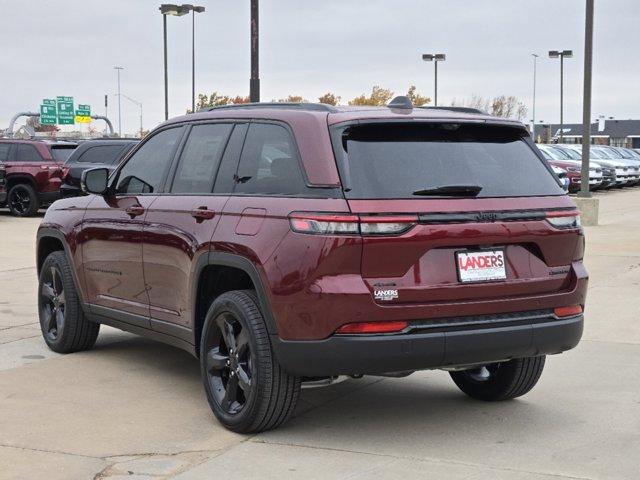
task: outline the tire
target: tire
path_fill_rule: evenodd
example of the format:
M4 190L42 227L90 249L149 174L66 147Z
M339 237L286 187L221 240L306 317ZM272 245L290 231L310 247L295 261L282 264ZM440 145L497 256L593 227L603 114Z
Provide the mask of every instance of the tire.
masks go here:
M35 215L40 207L40 203L36 192L30 184L16 184L10 188L7 198L7 204L12 215L22 217L26 217Z
M41 269L39 280L38 299L38 307L40 324L44 340L50 349L59 353L70 353L89 349L93 347L99 332L100 324L88 321L84 315L74 283L70 266L65 253L61 251L55 251L46 258Z
M543 370L545 362L545 356L540 356L512 360L483 366L472 370L454 371L449 373L457 386L466 394L475 399L486 401L499 401L512 399L528 393L537 383Z
M300 378L287 374L280 366L273 352L265 323L255 293L250 290L225 292L213 301L207 313L200 343L201 373L208 402L217 419L228 429L238 433L255 433L275 428L287 421L294 411L301 389Z

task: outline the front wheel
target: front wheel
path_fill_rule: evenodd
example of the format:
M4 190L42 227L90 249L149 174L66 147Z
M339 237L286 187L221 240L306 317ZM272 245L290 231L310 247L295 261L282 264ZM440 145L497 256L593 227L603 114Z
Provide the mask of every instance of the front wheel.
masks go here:
M273 429L288 420L295 408L301 388L300 378L288 374L280 366L274 354L264 320L259 308L257 298L252 290L225 292L212 303L206 316L200 344L201 371L208 402L217 419L227 428L238 433L252 433Z
M468 370L449 372L455 383L464 393L473 398L485 401L496 401L512 399L528 393L537 383L543 370L545 362L545 356L525 358L490 364Z

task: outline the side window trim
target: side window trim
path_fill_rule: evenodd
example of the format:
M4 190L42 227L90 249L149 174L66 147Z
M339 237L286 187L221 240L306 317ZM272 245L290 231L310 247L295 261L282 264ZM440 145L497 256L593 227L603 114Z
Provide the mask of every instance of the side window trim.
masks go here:
M231 140L237 129L243 128L244 130L242 138L242 143L239 147L237 157L231 160L235 162L234 169L234 179L237 175L240 162L251 123L251 120L245 121L233 121L234 127L230 134L224 151L215 174L214 183L212 192L215 194L225 195L229 196L234 195L234 193L236 182L234 181L230 192L220 192L216 193L216 186L218 183L220 172L223 166L223 163L231 147Z
M136 196L153 195L163 194L166 189L166 184L169 173L176 159L176 154L179 147L184 139L186 128L189 124L174 124L155 131L149 135L134 148L130 150L127 156L118 166L112 175L109 185L109 189L117 196L131 196L131 194L123 193L119 194L114 192L121 172L124 167L146 143L159 134L174 128L182 130L180 134L180 140L176 144L172 153L172 158L169 164L170 165L166 172L157 192L147 193L136 193Z

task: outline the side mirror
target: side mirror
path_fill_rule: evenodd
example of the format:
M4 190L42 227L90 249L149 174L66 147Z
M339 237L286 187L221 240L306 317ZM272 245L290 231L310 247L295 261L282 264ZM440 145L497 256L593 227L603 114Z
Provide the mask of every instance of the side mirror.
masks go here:
M101 195L107 191L108 185L109 170L106 168L95 168L86 170L82 173L81 182L81 188L84 193L91 193Z

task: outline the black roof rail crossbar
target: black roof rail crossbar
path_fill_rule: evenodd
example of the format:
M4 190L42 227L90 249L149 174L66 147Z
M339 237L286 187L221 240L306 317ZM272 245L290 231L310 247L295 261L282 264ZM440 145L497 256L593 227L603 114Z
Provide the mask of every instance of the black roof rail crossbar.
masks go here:
M208 111L213 111L221 109L255 108L272 108L297 109L311 111L317 111L330 112L334 113L340 111L331 105L319 103L308 103L286 102L262 102L258 103L248 103L224 105L204 108L199 112Z
M470 107L452 106L422 106L417 108L440 110L445 110L462 113L472 113L477 114L490 115L488 113L482 110L475 108Z

